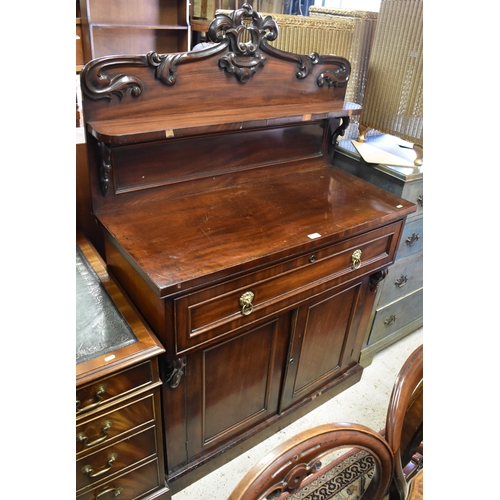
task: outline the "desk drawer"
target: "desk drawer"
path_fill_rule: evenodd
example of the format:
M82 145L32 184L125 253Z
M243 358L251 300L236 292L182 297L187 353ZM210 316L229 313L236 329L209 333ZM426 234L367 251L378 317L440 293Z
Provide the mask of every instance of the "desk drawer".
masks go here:
M131 500L140 498L149 492L158 491L164 486L164 481L161 477L157 460L154 460L136 469L109 481L106 484L98 486L77 496L77 500L94 500L98 499L106 500L119 497L119 500Z
M239 327L261 319L295 305L308 298L308 291L313 287L335 280L335 285L370 273L392 262L401 231L402 222L398 222L393 224L318 250L220 285L213 286L175 300L176 326L176 347L178 355L218 338ZM253 294L252 306L244 309L241 304L242 297L247 291ZM361 266L354 268L352 262L352 255L357 250L361 250Z
M155 381L152 368L151 361L147 361L128 369L120 372L83 387L76 391L76 417L105 406L121 397L139 388L147 386Z
M84 457L76 461L76 486L78 490L114 475L122 470L150 457L153 458L156 456L156 441L155 428L153 427L127 438L97 452Z
M372 344L395 332L423 315L423 289L421 288L397 301L393 302L382 308L377 310L374 321L372 330L368 344Z
M76 450L77 454L95 450L101 446L105 446L117 440L124 433L145 424L154 422L155 418L154 405L154 395L150 394L143 398L123 405L114 407L111 411L106 412L102 412L80 423L76 428Z

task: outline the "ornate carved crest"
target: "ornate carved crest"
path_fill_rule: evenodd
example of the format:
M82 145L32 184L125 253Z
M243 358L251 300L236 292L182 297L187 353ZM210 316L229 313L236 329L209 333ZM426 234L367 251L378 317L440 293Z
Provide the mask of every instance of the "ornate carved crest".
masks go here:
M156 78L166 85L174 85L177 80L177 72L180 65L194 62L221 54L216 64L229 74L233 74L242 83L246 83L266 64L269 55L299 66L295 76L299 79L307 78L314 66L320 63L326 67L317 78L317 86L338 87L346 85L350 74L350 65L345 59L332 56L321 56L316 53L309 55L300 55L279 50L268 43L274 41L278 36L278 26L275 20L270 16L263 17L247 3L229 14L218 13L209 26L208 35L214 45L204 50L170 54L161 54L151 52L144 56L132 56L122 57L110 56L97 59L86 65L81 74L82 88L86 95L93 99L111 99L114 95L121 99L129 89L133 98L142 95L144 86L140 79L133 75L121 74L111 77L106 74L106 69L134 65L154 68Z
M230 51L219 59L219 66L224 68L226 72L235 74L239 81L245 83L262 67L266 64L267 58L260 50L265 40L275 40L278 34L278 25L269 15L264 18L249 5L245 3L241 9L235 10L229 15L219 14L210 25L208 35L213 42L219 42L228 38Z

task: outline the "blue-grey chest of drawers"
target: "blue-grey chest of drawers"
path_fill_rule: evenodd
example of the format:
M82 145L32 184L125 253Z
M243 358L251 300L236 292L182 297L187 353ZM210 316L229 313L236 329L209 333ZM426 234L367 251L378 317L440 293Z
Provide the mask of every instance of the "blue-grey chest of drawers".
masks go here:
M361 353L360 364L368 367L376 353L419 328L423 325L423 168L414 168L366 163L349 141L342 140L335 156L334 165L342 169L416 204L418 208L416 212L408 216L395 261L389 268L389 273L380 285L372 312Z

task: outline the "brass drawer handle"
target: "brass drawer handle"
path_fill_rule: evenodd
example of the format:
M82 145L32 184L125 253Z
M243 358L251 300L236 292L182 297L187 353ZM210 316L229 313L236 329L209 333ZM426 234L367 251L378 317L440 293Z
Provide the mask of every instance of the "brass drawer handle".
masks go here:
M96 500L100 498L109 493L113 492L113 494L112 496L116 497L120 495L123 490L123 488L119 487L117 488L108 488L99 493L94 496L93 500Z
M422 208L423 206L423 195L420 195L417 200L417 202Z
M393 314L394 315L392 315L384 321L385 326L389 326L393 324L396 321L397 317L397 316Z
M252 302L254 298L255 294L250 291L246 291L248 292L243 293L239 300L242 315L247 316L252 313L253 309L253 305Z
M394 283L394 285L400 288L402 288L408 281L408 277L405 275L401 275L401 277L397 279Z
M420 237L419 234L415 233L414 233L405 240L406 244L411 247L412 246L418 241Z
M91 465L85 465L81 470L82 473L87 474L91 478L95 478L100 476L104 474L109 471L112 467L113 463L117 460L117 453L113 453L108 456L108 459L106 465L95 473Z
M79 406L81 403L77 398L76 402L76 413L78 414L89 411L97 407L102 403L103 399L102 399L107 387L105 384L100 384L96 389L96 394L95 396L97 400L96 402L89 405L85 407L80 409Z
M78 433L76 437L78 442L82 442L85 447L91 447L101 443L107 439L108 437L107 431L110 429L113 423L110 419L104 422L101 432L105 435L103 437L99 438L92 442L88 443L88 438L84 432Z
M362 252L360 249L356 249L351 256L351 266L353 270L358 269L361 265L362 264L361 259Z

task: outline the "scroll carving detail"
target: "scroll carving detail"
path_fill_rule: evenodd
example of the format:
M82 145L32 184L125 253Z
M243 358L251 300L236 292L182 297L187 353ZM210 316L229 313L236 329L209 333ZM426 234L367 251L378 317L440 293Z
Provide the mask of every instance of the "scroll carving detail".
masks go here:
M209 58L217 54L221 54L217 64L229 74L233 74L241 83L245 83L266 65L269 55L297 65L296 78L303 79L310 75L315 65L322 64L324 69L315 81L319 87L341 87L347 85L350 73L350 64L346 59L335 56L321 56L316 53L309 55L300 55L279 50L268 43L274 41L278 35L278 26L275 20L270 16L263 17L248 4L244 4L241 8L233 11L228 15L219 12L208 28L208 38L214 42L213 46L202 50L170 54L161 54L151 52L143 56L108 56L91 61L81 72L82 91L91 99L110 99L115 95L121 100L128 90L133 97L139 97L144 89L144 84L137 76L121 73L111 76L106 71L124 66L139 66L153 68L155 72L155 77L164 84L170 86L176 84L178 67L182 65Z

